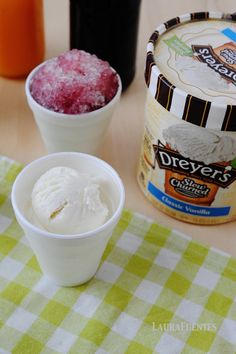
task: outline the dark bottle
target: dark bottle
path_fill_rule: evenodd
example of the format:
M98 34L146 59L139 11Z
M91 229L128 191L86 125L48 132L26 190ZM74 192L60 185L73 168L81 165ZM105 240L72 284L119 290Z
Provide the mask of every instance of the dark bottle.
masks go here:
M135 66L138 30L140 6L141 0L70 0L70 49L75 48L82 49L98 56L100 59L107 60L110 64L120 75L122 82L123 90L127 88L134 78L135 72Z

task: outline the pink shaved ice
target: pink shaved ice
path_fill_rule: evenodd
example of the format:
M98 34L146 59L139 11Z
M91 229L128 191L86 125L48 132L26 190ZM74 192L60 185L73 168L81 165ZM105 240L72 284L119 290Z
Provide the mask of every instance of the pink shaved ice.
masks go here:
M61 113L72 114L76 114L90 112L98 109L106 105L116 94L118 87L118 77L116 73L110 66L108 62L99 59L95 56L80 50L74 49L49 60L42 66L39 69L33 77L30 86L31 95L37 103L50 110Z

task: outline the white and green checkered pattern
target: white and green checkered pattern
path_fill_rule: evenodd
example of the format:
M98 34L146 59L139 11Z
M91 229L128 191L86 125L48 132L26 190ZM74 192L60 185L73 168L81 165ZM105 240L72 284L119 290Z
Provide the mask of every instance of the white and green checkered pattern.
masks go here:
M0 353L36 354L41 353L74 353L89 354L122 353L143 354L155 353L166 354L201 354L205 353L220 354L233 354L236 350L236 260L226 254L200 244L187 237L132 212L125 210L119 223L115 230L103 256L103 260L95 277L83 286L71 288L60 288L54 285L43 276L28 244L14 217L9 198L12 183L21 166L2 157L0 161L0 346Z

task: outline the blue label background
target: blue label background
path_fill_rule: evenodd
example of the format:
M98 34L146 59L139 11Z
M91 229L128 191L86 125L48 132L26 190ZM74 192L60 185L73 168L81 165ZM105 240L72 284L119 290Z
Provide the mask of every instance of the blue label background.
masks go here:
M168 194L164 193L149 181L148 186L148 191L157 199L164 204L170 207L171 208L187 214L204 217L214 217L225 216L229 215L230 211L230 207L229 206L223 207L210 207L198 206L180 201L169 196Z

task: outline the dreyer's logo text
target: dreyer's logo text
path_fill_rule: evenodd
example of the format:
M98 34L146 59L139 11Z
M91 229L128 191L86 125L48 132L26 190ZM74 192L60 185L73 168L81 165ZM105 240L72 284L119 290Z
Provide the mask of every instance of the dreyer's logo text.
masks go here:
M155 159L161 169L170 170L179 174L182 174L186 176L196 178L209 183L213 183L223 188L227 187L236 180L236 170L230 166L226 166L216 163L214 163L207 165L202 162L194 161L186 157L184 157L176 151L173 150L165 146L158 140L158 144L153 145L155 155ZM183 185L193 187L193 180L187 177L182 180L178 180L178 178L172 178L170 182L173 187L182 189ZM201 184L198 189L199 189L199 196L207 195L209 191L206 185Z
M229 65L228 65L219 58L216 54L211 46L203 45L192 45L192 49L195 54L197 55L196 58L200 61L207 64L207 65L222 76L222 77L236 85L236 71ZM232 64L236 63L235 62L235 52L231 50L233 49L228 48L224 48L226 49L221 50L221 55L226 59L227 63Z

